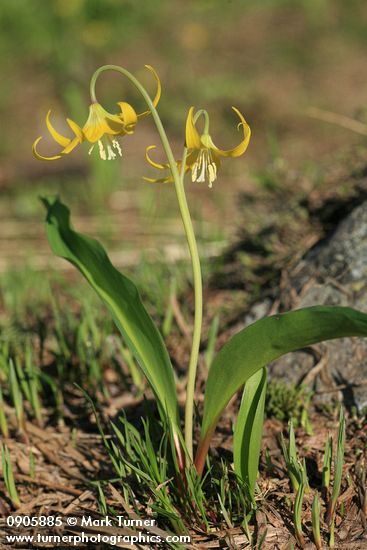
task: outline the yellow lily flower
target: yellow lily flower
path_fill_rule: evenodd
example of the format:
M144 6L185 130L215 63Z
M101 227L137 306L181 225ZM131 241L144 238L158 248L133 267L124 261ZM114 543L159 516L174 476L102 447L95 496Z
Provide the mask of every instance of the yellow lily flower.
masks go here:
M74 148L86 140L93 145L89 150L90 155L96 143L98 143L99 156L104 160L111 160L115 159L117 155L122 156L122 151L119 143L117 137L133 133L138 119L148 115L150 111L137 114L131 105L125 102L118 102L120 110L119 114L111 114L98 103L95 102L90 105L88 119L82 128L71 119L67 119L67 122L74 135L72 138L65 137L56 130L51 123L49 110L46 116L46 125L52 137L63 149L56 155L48 157L42 155L38 152L37 147L43 136L38 137L33 144L32 150L35 157L39 160L56 160L76 149ZM159 78L157 74L152 67L146 66L153 74L157 83L157 89L153 102L155 106L158 104L161 93L161 86Z
M241 120L237 127L242 127L243 133L243 139L235 148L228 150L222 150L216 147L206 128L201 136L196 128L197 117L194 117L194 106L189 109L186 125L186 146L188 150L187 165L191 170L192 176L192 181L200 183L208 180L210 189L217 177L217 173L220 167L220 157L237 157L243 154L246 150L248 146L251 134L250 128L240 111L234 107L231 107Z

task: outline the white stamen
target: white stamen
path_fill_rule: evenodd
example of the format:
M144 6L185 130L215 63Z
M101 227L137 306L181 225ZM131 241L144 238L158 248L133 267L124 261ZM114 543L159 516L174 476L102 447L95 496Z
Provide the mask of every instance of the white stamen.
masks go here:
M99 153L102 160L106 160L107 159L106 152L104 148L103 144L101 140L99 140L98 143L99 149Z
M192 182L195 182L197 177L198 166L198 162L196 161L193 166L192 169Z
M212 154L210 149L202 149L199 154L195 162L192 167L192 181L195 182L201 183L209 179L209 187L211 188L213 183L217 177L217 167L213 159Z
M108 156L108 160L112 160L116 158L116 154L113 151L111 146L109 145L107 146Z
M116 139L112 141L113 146L118 152L119 156L122 156L122 151L119 143Z
M211 188L214 181L215 181L216 177L215 168L216 168L215 164L209 164L208 168L209 182L209 188Z
M117 155L122 156L122 150L119 143L117 139L111 140L110 136L106 136L98 141L99 156L103 160L112 160L116 159ZM90 156L95 147L95 143L89 149L88 153Z
M204 155L202 155L201 170L200 174L196 181L199 183L205 182L206 177L207 165L207 159L204 159Z

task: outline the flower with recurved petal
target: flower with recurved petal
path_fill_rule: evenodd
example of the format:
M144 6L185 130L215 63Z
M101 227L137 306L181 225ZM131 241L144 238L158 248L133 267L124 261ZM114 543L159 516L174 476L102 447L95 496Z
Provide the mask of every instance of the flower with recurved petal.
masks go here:
M192 181L200 183L207 181L210 188L217 177L217 173L220 167L220 157L237 157L243 154L246 150L248 146L251 134L250 128L243 116L235 107L231 107L238 116L240 120L238 127L242 129L243 133L243 139L237 146L229 150L221 150L215 146L209 133L209 118L206 111L201 110L194 114L194 106L189 109L186 125L186 143L187 153L185 161L185 172L191 170L191 175ZM146 151L146 158L150 165L160 170L168 170L167 175L156 179L144 177L143 180L153 183L170 183L174 182L169 163L160 164L154 161L150 156L150 152L156 146L149 146ZM197 122L201 115L205 117L204 131L201 135L196 128ZM180 172L182 169L182 161L175 161Z
M191 169L192 181L200 183L207 181L210 188L217 177L217 173L220 167L220 157L237 157L243 154L246 150L248 146L251 134L250 128L240 111L234 107L231 107L238 116L240 120L238 126L243 132L243 139L237 146L229 150L222 150L216 147L211 137L208 132L208 118L205 111L200 111L194 115L194 107L190 107L186 123L186 146L188 150L188 154L186 162L187 166ZM196 128L197 121L201 114L206 114L206 123L204 131L201 135Z
M89 150L89 155L97 144L100 157L104 160L111 160L116 159L117 155L122 156L120 144L117 138L129 134L133 134L138 119L149 115L150 111L137 114L131 105L125 102L118 102L120 110L119 114L112 114L105 110L98 102L94 102L90 105L88 119L82 128L70 119L66 120L73 134L71 138L65 136L61 134L55 129L50 120L50 110L46 117L46 125L52 137L63 149L56 155L47 157L40 154L37 148L42 136L36 139L32 148L34 156L40 160L56 160L69 153L74 150L76 146L86 141L92 144ZM160 79L152 67L147 66L156 79L157 85L156 95L153 101L154 107L158 104L161 93Z

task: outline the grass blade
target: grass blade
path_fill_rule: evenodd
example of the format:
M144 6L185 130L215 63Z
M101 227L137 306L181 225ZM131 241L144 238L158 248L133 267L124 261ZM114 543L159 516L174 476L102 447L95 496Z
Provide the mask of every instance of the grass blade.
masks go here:
M332 464L332 459L333 441L331 436L329 436L326 442L325 446L323 463L322 474L322 486L326 493L328 489L330 484L331 468Z
M9 431L6 417L5 412L4 401L1 386L0 387L0 430L2 434L5 439L9 437Z
M5 444L1 448L2 470L4 481L10 498L15 508L19 508L21 503L18 494L15 483L9 449Z
M327 513L326 518L327 523L331 526L332 525L335 513L337 501L340 493L342 478L344 460L345 438L345 417L343 408L341 407L340 411L339 422L338 440L337 445L337 450L335 459L334 464L334 473L333 488L331 498L329 504Z
M299 461L297 464L299 475L299 485L298 490L296 494L294 506L294 520L296 537L299 544L302 548L305 544L305 541L302 529L302 507L305 490L307 484L306 473L302 465Z
M318 493L316 492L313 499L312 508L312 528L314 541L317 549L318 550L322 549L322 544L320 530L320 503Z

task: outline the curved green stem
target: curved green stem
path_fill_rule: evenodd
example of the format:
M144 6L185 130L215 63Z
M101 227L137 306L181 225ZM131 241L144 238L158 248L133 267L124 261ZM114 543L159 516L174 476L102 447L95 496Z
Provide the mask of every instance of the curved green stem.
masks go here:
M148 93L138 80L128 71L122 67L114 65L106 65L99 68L92 77L90 85L90 90L92 102L96 102L95 86L97 79L102 72L110 70L118 72L127 77L142 95L150 110L162 143L163 148L167 157L174 183L177 198L183 223L190 254L192 266L194 283L195 303L195 312L193 336L191 352L188 373L185 413L185 441L188 453L191 460L193 459L193 427L194 395L196 375L201 335L203 301L202 298L202 281L200 260L192 222L189 210L184 187L185 162L186 162L187 151L185 148L181 174L179 173L177 165L165 131L158 113Z
M204 118L204 125L203 134L208 134L209 132L209 115L207 111L203 109L199 109L195 114L194 119L194 125L200 117L201 116L205 117Z

